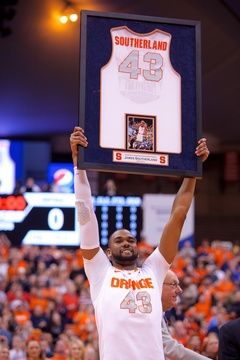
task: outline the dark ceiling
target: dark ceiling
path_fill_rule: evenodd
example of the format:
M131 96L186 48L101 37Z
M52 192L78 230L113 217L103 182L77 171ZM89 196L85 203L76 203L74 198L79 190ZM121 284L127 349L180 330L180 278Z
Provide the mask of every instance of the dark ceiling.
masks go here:
M63 7L63 0L19 0L15 7L16 13L13 19L5 24L11 27L12 31L11 35L0 38L0 137L26 137L68 135L78 121L78 78L79 56L79 22L72 24L61 25L58 20L58 15ZM240 0L137 0L84 0L82 1L73 1L78 9L115 12L201 21L202 35L202 98L203 132L213 144L212 148L218 151L224 148L233 147L240 148L240 26L239 22L240 8Z

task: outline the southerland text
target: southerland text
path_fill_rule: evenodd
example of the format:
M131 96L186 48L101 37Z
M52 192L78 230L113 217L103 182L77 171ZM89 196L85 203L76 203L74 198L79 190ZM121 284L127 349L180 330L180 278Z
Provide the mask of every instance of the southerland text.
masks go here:
M137 289L150 288L154 288L153 284L152 283L152 279L150 278L141 279L137 281L138 280L125 279L121 279L114 277L111 280L111 287L118 288L133 289L133 290Z
M116 36L115 35L114 40L115 45L125 46L127 47L140 48L157 50L161 50L166 51L168 46L167 42L163 41L155 41L157 40L152 41L149 39L143 39L128 37L120 36Z

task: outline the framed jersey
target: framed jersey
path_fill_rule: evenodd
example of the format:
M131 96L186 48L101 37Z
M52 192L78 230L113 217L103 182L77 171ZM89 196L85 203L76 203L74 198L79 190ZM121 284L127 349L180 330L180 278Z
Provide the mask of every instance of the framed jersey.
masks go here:
M83 128L88 139L88 148L79 148L78 167L92 170L168 176L202 177L202 162L194 155L197 142L201 137L201 67L200 22L194 21L162 18L114 13L95 12L86 10L81 12L80 57L79 125Z

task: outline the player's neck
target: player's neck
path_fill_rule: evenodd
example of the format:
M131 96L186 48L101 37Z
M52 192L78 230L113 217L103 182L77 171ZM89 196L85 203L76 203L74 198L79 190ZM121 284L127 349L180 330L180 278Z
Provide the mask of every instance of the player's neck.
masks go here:
M112 265L117 268L124 270L135 270L133 269L137 268L137 266L136 262L129 264L124 263L124 264L113 261L112 260Z

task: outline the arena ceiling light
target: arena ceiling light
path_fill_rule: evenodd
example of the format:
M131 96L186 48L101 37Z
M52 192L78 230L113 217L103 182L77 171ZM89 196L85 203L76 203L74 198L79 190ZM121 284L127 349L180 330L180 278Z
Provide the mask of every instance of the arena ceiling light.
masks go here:
M78 20L78 10L75 6L78 4L74 2L69 0L63 0L64 4L64 5L60 19L59 19L62 24L66 24L68 21L75 22Z

